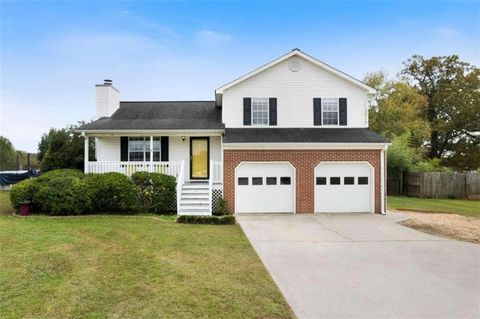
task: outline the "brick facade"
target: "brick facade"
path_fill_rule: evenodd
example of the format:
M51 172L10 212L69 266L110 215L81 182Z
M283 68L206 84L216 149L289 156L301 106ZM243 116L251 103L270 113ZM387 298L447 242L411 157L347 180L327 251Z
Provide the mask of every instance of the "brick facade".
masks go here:
M375 173L375 213L381 213L381 150L224 150L224 197L227 201L231 210L235 212L235 169L240 162L257 161L255 162L279 161L290 162L296 169L296 213L314 213L314 169L321 161L367 161L374 167Z

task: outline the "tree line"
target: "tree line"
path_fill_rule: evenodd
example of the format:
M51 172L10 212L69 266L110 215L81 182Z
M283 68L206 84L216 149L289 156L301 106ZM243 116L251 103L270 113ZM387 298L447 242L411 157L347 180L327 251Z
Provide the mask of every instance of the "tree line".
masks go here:
M419 55L415 55L403 63L403 70L392 79L384 72L377 72L366 75L364 81L377 90L369 115L370 128L393 141L388 151L388 169L389 175L412 171L440 171L444 170L467 171L478 170L480 166L480 68L460 60L458 56L437 56L427 59Z

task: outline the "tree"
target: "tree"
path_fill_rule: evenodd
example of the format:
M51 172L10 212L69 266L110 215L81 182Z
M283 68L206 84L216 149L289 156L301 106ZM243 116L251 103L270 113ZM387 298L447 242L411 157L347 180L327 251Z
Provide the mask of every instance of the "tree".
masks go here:
M84 138L78 133L74 131L78 126L70 126L64 129L50 129L49 133L42 136L38 146L39 156L37 157L41 158L41 171L48 171L56 169L67 168L83 169L84 165ZM89 141L89 150L90 160L94 159L94 142L91 138ZM83 123L79 123L80 126Z
M369 112L369 125L371 129L384 136L390 139L392 139L408 132L411 145L417 147L421 145L424 139L428 137L429 133L429 123L420 115L426 106L426 99L407 83L399 81L389 80L385 72L378 72L367 74L364 80L368 85L376 89L377 93L373 99L373 106Z
M430 135L427 145L429 158L437 158L442 159L444 163L466 169L477 169L479 165L478 161L470 161L471 155L480 153L479 147L480 131L480 70L474 66L460 60L456 55L436 57L426 59L419 55L415 55L404 63L404 69L400 74L427 99L427 105L421 116L428 121L430 128Z
M3 136L0 136L0 170L6 170L13 169L16 165L16 152L12 144L9 139Z

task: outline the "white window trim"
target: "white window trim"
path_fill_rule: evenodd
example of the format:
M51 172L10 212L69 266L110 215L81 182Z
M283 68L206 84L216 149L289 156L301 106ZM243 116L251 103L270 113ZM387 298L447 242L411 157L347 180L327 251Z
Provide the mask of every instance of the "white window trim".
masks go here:
M270 122L269 115L270 115L269 108L270 110L269 102L269 98L251 98L251 126L262 127L268 127ZM267 109L267 124L254 124L253 121L253 106L254 100L261 100L266 101Z
M339 119L339 115L340 107L339 98L333 97L323 97L325 98L321 98L321 119L322 123L321 126L328 127L338 127L340 122ZM337 124L324 124L324 101L327 99L333 99L337 100Z
M143 138L144 145L143 150L143 161L132 161L135 162L148 162L152 161L152 159L147 160L146 158L146 154L151 152L150 151L146 149L150 146L150 137L146 136L129 136L128 139L128 159L127 157L128 162L131 162L130 157L130 153L137 152L141 152L139 151L131 151L130 148L130 142L131 138ZM160 162L161 160L161 144L159 150L153 150L152 153L152 157L154 152L158 152L159 154L159 160L157 161L153 160L155 162ZM158 138L160 143L161 143L161 138L160 136L154 136L153 139Z

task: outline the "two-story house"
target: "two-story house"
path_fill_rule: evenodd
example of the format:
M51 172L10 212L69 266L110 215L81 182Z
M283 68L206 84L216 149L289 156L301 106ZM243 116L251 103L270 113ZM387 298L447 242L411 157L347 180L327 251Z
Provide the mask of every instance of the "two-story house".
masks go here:
M215 90L215 101L120 101L119 93L110 80L96 86L96 120L78 129L85 136L96 140L96 161L85 161L85 172L101 173L114 171L130 175L138 169L174 175L177 180L177 214L198 214L209 215L216 200L223 196L234 213L297 213L358 212L385 213L386 150L389 141L368 129L369 100L376 91L364 83L294 48L287 54ZM88 143L86 138L85 156L88 160Z

